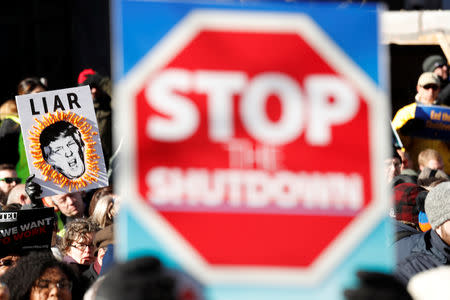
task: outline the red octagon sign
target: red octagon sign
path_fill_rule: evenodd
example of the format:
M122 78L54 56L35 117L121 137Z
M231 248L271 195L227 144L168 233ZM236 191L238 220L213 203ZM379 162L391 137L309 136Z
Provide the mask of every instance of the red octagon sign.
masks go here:
M153 233L157 235L181 265L201 280L210 281L316 282L331 270L376 226L386 210L387 202L379 200L381 193L377 192L382 176L374 166L382 166L380 151L374 151L375 140L382 140L384 125L378 126L376 115L382 102L373 84L327 37L308 16L200 11L188 16L157 45L122 84L121 100L134 105L135 118L129 129L137 134L132 137L130 162L134 163L137 178L136 199L132 204Z

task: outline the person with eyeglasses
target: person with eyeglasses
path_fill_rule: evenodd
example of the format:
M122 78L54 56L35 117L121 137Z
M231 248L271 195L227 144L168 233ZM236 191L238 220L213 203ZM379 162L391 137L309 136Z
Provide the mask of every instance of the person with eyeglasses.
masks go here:
M14 166L9 164L0 164L0 190L8 196L9 193L16 185L21 183L21 179L17 177L17 173Z
M433 149L442 154L444 166L444 171L448 174L450 174L450 149L446 141L431 138L418 137L414 135L414 131L416 131L424 126L424 120L416 119L415 117L417 105L423 105L428 106L435 105L439 105L437 98L439 94L441 82L437 75L431 72L424 72L419 77L416 88L417 93L415 97L415 102L407 105L398 110L392 121L392 127L397 131L405 149L414 161L414 166L419 166L418 160L418 156L420 152L426 149Z
M80 285L74 272L68 264L56 260L49 251L38 251L30 253L19 260L14 268L11 268L5 275L1 277L1 281L9 288L10 295L10 299L48 300L53 299L64 300L81 299L84 291Z
M92 265L95 261L95 253L94 238L96 233L99 229L98 225L92 222L90 219L80 218L72 221L66 224L66 230L60 245L60 250L64 256L63 261L72 265L78 272L82 280L82 285L88 287L93 282L88 278L83 276L83 273L93 267Z
M432 72L437 75L440 80L440 91L437 100L439 104L450 106L450 94L449 75L449 68L447 60L443 56L439 55L431 55L426 58L423 62L422 66L423 72Z

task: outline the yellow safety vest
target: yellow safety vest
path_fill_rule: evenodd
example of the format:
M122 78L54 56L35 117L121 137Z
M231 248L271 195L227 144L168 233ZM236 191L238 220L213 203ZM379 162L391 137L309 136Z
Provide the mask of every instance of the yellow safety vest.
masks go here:
M29 171L27 161L22 132L20 132L18 143L19 160L16 166L16 168L17 176L22 179L23 184L29 176ZM10 119L16 123L20 125L20 120L17 116L13 115L8 115L10 116L6 116L6 119Z

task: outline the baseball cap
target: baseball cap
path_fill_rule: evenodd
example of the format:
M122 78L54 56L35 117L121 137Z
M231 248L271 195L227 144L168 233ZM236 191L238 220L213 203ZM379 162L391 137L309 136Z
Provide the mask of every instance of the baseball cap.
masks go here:
M440 81L438 77L438 76L431 72L425 72L421 74L418 80L418 85L420 86L424 86L430 84L440 86Z

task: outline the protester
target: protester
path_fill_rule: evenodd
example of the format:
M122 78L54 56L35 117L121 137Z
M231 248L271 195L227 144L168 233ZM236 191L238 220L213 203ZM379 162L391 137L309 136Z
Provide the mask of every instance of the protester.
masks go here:
M428 168L436 170L443 170L444 168L444 164L443 159L440 153L437 151L433 149L426 149L422 151L421 151L418 156L419 169L422 170L425 168Z
M95 234L94 243L95 251L94 255L96 260L89 267L89 269L83 272L83 276L91 283L98 279L99 276L102 269L103 263L103 259L106 253L108 245L114 244L114 238L113 225L110 225L105 228L100 230Z
M410 253L406 258L399 260L397 264L396 275L405 285L411 277L420 272L446 264L450 261L450 182L443 182L432 189L428 194L425 200L425 210L432 229L426 232L409 236L411 248L407 249L399 249L400 252L406 253Z
M66 231L61 244L61 250L65 256L64 260L71 263L87 266L94 262L94 246L93 242L95 234L98 230L98 227L93 223L87 219L80 218L72 221L66 225Z
M81 299L83 292L81 289L76 275L68 265L55 259L49 251L41 251L39 252L33 252L21 258L17 263L15 267L8 270L1 279L8 287L10 291L10 300L16 300L55 299L67 300L76 299Z
M98 200L94 210L90 218L94 222L102 229L109 225L113 224L114 218L117 214L119 210L119 199L114 196L110 195L102 197Z
M14 165L18 175L24 182L29 175L29 173L23 139L20 126L20 121L17 114L12 114L5 117L0 126L0 144L4 145L8 145L8 147L0 147L0 162L7 162ZM17 90L18 95L30 94L42 92L47 90L46 81L41 78L29 77L31 78L26 78L19 83Z
M396 113L392 123L393 128L397 131L403 143L404 147L410 154L414 160L414 164L418 165L417 159L420 152L425 149L430 148L435 150L442 154L444 170L448 175L450 172L450 152L446 142L439 140L413 136L418 129L423 127L424 121L415 118L416 109L418 104L425 105L436 105L439 91L440 82L438 77L434 74L430 72L425 72L419 77L416 88L417 92L415 99L415 102L405 106Z
M42 199L45 205L49 207L54 207L57 214L58 220L58 235L63 236L65 231L64 225L75 219L84 217L85 204L83 201L83 196L82 192L73 192L75 193L70 193L51 196L47 196Z
M15 100L11 99L7 100L0 105L0 121L4 120L5 119L9 116L11 115L18 116L17 106Z
M14 267L21 256L17 253L11 253L13 254L9 254L0 258L0 277L4 275L8 269L9 270L12 267Z
M111 95L110 86L111 84L110 79L101 75L97 72L91 69L85 69L78 75L78 83L80 86L85 85L89 85L90 87L99 129L102 148L106 166L108 168L110 159L112 155L112 122Z
M94 210L98 200L104 196L109 196L107 195L115 196L114 192L113 191L113 187L111 186L105 186L107 187L103 187L96 190L95 191L92 196L89 204L88 215L91 216L92 216Z
M419 173L418 180L418 184L425 186L429 186L431 183L439 179L445 180L449 180L450 179L448 175L443 171L438 169L432 169L428 167L426 167Z
M101 300L113 300L126 298L136 300L176 300L176 282L174 278L165 273L163 267L158 259L153 257L143 257L123 263L117 264L105 277L98 290L96 299Z
M17 177L17 173L14 166L10 164L0 164L0 190L6 194L6 197L15 185L21 183L21 179Z
M8 204L17 203L23 205L27 204L30 205L32 204L31 200L27 194L25 190L25 184L19 184L14 187L10 192L8 196L7 203Z
M409 154L405 149L396 149L400 157L402 162L401 169L401 174L417 178L417 173L414 169L414 163Z
M18 120L18 115L17 106L15 100L10 99L3 103L0 107L0 118L1 122L0 127L0 145L9 145L9 147L0 147L0 164L9 164L15 167L19 159L19 154L17 146L19 141L20 131L20 123Z
M439 104L450 106L450 85L448 85L449 81L449 69L448 64L446 59L440 55L432 55L427 57L424 61L422 65L423 72L432 72L438 76L440 80L440 84L441 88L437 99Z
M402 161L400 156L396 150L394 148L393 155L393 156L385 160L385 178L388 183L392 182L393 178L401 174L401 169Z
M416 198L416 202L417 208L419 212L418 218L420 230L424 232L432 229L425 211L425 203L426 197L429 191L430 190L439 184L443 182L449 181L447 175L442 171L438 169L438 173L441 172L445 177L439 179L439 175L435 177L431 177L423 179L418 180L418 184L427 190L419 193L419 194ZM427 168L420 173L426 172ZM429 174L432 175L432 173Z
M63 261L72 264L83 278L83 286L88 287L97 278L92 278L92 272L89 272L90 265L95 262L95 255L94 238L96 233L99 229L97 225L89 220L80 218L72 221L66 225L66 230L60 246L60 250L64 255ZM87 275L83 273L87 271ZM99 267L96 268L100 271Z

